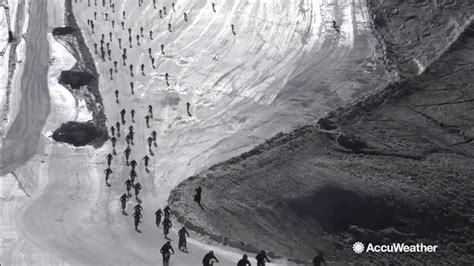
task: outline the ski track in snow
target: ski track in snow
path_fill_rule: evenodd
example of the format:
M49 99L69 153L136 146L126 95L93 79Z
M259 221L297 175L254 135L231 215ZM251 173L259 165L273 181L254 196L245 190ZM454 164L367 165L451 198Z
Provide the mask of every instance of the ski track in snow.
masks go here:
M373 49L369 47L369 31L366 21L368 17L365 1L291 0L219 1L216 6L216 13L212 12L211 1L177 0L174 13L171 9L171 1L157 1L159 8L166 5L168 13L162 20L149 0L139 9L137 1L116 1L116 13L102 6L102 1L98 0L98 7L87 7L87 0L79 0L74 5L75 14L90 50L94 54L94 43L100 44L101 33L109 41L109 31L113 31L112 61L103 62L99 55L94 55L100 76L100 86L109 129L120 118L119 111L126 106L126 125L121 127L121 135L112 164L113 171L110 188L104 185L103 171L106 167L105 156L112 151L110 142L97 151L89 147L75 148L44 139L45 151L22 168L37 169L37 186L33 186L33 198L10 201L13 181L5 181L2 197L3 218L8 217L8 232L15 236L7 244L4 238L2 251L12 265L27 264L62 265L155 265L161 261L159 249L165 240L154 224L154 211L165 206L170 190L189 176L250 149L275 134L315 120L321 114L374 88L358 84L350 77L352 71L364 67L354 61L374 58ZM138 181L143 185L141 196L144 211L140 234L134 231L131 215L134 199L127 205L128 216L121 215L118 198L126 191L124 183L129 171L123 155L125 130L131 123L129 111L133 107L136 111L134 127L136 132L131 158L137 160ZM214 249L222 265L234 265L243 253L230 248L205 244L206 239L194 234L189 241L190 255L179 252L171 260L171 265L197 265L207 250ZM63 121L78 112L66 90L52 84L55 68L50 70L51 113L44 131L46 135ZM146 140L153 128L158 132L158 144L151 159L150 173L145 172L142 159L147 152ZM54 40L50 39L52 54L59 68L69 69L71 62ZM51 18L49 22L51 28L63 25L60 1L49 0ZM149 103L154 106L154 115L150 128L146 128L144 117ZM128 54L127 65L123 66L117 38L121 37ZM96 28L93 35L87 23L97 10ZM117 60L119 73L110 80L109 69ZM157 69L152 69L147 50L151 46ZM137 46L136 39L140 26L144 27L144 38L140 38L141 46ZM125 31L120 26L123 9L126 13ZM115 103L114 89L120 90L120 104ZM132 27L132 49L128 43L128 27ZM332 28L332 19L340 25L340 34ZM171 236L173 245L177 251L177 237L174 231ZM134 77L130 78L128 66L132 62L134 66ZM192 117L186 115L186 102L190 102ZM131 96L129 82L135 82L135 95ZM164 73L170 73L170 87L166 86ZM143 62L146 75L142 76L139 67ZM231 33L231 24L235 24L236 36ZM184 21L182 12L187 12L189 21ZM161 55L160 46L165 45L165 55ZM168 22L172 23L172 33L167 30ZM115 19L115 29L111 27L110 19ZM110 15L107 22L103 16L106 11ZM153 40L147 38L153 29ZM285 261L276 261L281 265L286 265Z

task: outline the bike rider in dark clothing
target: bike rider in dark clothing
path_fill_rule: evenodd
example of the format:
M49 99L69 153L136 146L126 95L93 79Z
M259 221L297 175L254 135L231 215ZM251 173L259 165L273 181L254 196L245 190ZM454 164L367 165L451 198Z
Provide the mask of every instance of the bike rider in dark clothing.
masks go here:
M122 124L125 124L125 118L126 110L124 109L122 109L120 113L122 122Z
M137 176L137 175L136 171L132 169L132 171L131 169L129 176L130 174L130 179L132 182L133 184L134 182L134 181Z
M179 247L178 245L179 250L181 250L185 252L187 252L187 244L186 237L189 237L189 234L185 227L184 226L178 231L179 241Z
M130 191L132 186L133 186L133 182L129 179L127 179L124 183L126 186L126 188L129 198L131 195Z
M157 133L154 129L151 133L151 136L153 140L155 148L157 145L156 141L157 137Z
M108 165L109 167L111 164L111 162L113 158L112 154L109 153L106 157Z
M242 259L238 261L237 266L251 266L251 264L248 259L248 257L245 253L245 255L243 255Z
M110 186L109 181L108 183L110 176L110 174L113 173L113 172L109 166L108 168L104 170L105 176L106 185L109 186Z
M148 155L145 155L143 159L144 161L145 168L148 170L148 165L150 158Z
M174 250L171 245L170 241L167 241L162 247L160 251L163 257L163 266L168 266L171 254L175 254Z
M117 133L117 137L120 137L120 122L117 121L116 123Z
M134 187L135 191L135 197L138 198L138 195L142 187L140 183L138 181L137 184L136 183Z
M134 206L134 211L137 212L142 213L140 212L144 209L143 208L139 202L138 204Z
M164 209L164 213L166 218L169 218L171 215L171 210L169 206L166 206Z
M149 105L148 108L149 118L153 118L153 109L152 105Z
M124 193L120 198L122 213L125 213L126 204L128 200L128 197L126 193Z
M267 256L266 251L262 250L256 257L257 262L257 266L265 266L266 261L267 262L271 262L270 261Z
M141 212L137 211L139 212L135 211L134 215L133 213L134 220L134 224L136 232L137 231L139 231L138 228L139 223L142 222L139 220L143 217L142 216Z
M211 266L212 264L211 265L211 260L213 260L213 258L216 262L220 262L219 261L215 256L213 252L214 251L209 251L204 257L202 261L203 265L204 266Z
M131 151L131 149L128 145L124 152L126 158L126 162L128 166L129 164L129 158Z
M167 217L166 216L162 224L163 228L163 233L165 237L166 239L169 233L169 229L172 227L172 223L171 220Z
M134 160L133 160L131 161L130 162L131 168L134 170L137 164L138 163Z
M161 220L163 213L161 209L158 209L155 213L155 222L158 228L160 226Z

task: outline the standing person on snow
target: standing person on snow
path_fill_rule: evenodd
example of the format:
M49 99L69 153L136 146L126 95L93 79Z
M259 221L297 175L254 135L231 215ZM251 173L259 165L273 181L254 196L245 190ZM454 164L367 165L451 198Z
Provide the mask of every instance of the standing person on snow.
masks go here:
M262 250L256 257L257 262L257 266L265 266L266 261L267 262L271 262L270 261L267 256L266 251Z
M171 245L170 241L167 241L162 247L160 251L163 257L163 266L169 266L169 262L171 254L175 254L174 250Z
M213 259L218 263L219 261L215 256L213 252L214 251L209 251L204 257L202 261L203 265L204 266L212 266L211 260L213 260Z
M248 259L248 256L245 254L244 254L241 260L238 261L237 266L251 266L251 264Z

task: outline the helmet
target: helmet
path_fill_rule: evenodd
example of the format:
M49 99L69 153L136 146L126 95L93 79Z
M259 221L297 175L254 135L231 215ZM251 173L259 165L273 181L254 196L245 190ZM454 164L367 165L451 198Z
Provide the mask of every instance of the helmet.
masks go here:
M211 250L211 251L208 252L211 254L215 253Z
M247 259L248 257L245 253L243 256L244 259Z

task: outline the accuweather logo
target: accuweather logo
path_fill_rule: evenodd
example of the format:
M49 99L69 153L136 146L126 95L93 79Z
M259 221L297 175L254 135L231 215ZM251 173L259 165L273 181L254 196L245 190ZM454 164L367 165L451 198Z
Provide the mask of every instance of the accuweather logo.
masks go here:
M355 242L352 247L353 251L358 254L365 252L382 253L432 253L437 251L438 245L427 245L420 243L412 245L408 245L403 243L393 243L389 245L375 245L371 243L367 244L367 248L362 242Z

